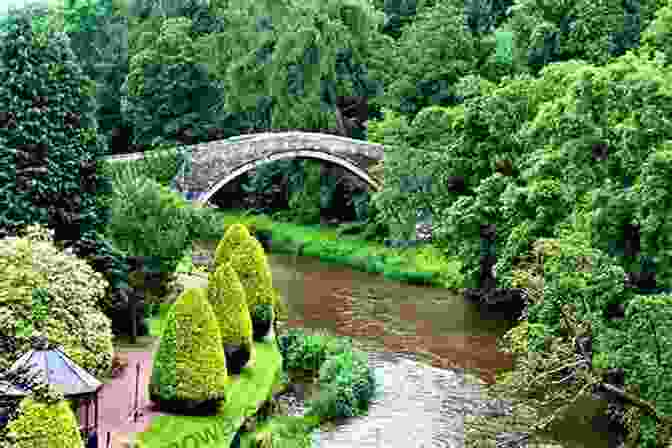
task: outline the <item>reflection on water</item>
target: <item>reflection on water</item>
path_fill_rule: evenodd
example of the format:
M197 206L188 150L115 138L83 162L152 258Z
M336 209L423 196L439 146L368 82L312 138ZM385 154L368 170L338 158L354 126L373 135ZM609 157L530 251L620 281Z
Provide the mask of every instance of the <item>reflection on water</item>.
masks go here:
M348 447L464 447L464 415L508 415L507 404L486 399L478 385L465 383L465 371L480 377L486 383L492 383L498 370L512 368L512 357L497 350L495 341L511 327L510 322L483 318L474 304L466 303L460 294L450 290L412 285L344 267L328 264L309 257L280 254L268 254L274 285L282 294L288 306L289 320L279 325L279 331L285 326L318 330L332 334L352 337L354 346L366 351L382 387L382 394L372 404L367 417L339 423L335 430L320 434L319 446L331 448ZM606 438L594 432L590 417L567 419L555 429L554 437L568 447L607 448ZM201 245L210 256L214 252L217 242ZM289 415L302 415L301 403L293 403L295 410Z

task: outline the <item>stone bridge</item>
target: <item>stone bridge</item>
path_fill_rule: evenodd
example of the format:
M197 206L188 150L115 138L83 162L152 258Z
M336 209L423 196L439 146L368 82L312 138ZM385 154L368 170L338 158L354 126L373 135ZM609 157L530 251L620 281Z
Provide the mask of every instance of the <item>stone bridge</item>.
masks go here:
M267 133L199 144L186 147L191 153L191 166L186 173L179 173L176 179L177 189L183 192L191 192L194 200L206 204L214 194L225 185L242 174L261 165L278 160L297 158L310 158L333 163L343 167L365 181L374 189L378 190L380 186L368 175L367 169L383 158L383 145L328 134L299 132Z

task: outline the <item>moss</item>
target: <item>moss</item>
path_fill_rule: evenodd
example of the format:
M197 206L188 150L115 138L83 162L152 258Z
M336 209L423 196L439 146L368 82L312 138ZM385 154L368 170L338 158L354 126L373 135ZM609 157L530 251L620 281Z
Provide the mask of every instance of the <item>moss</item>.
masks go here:
M250 314L247 304L245 291L236 273L229 263L227 262L217 268L216 272L210 276L208 287L208 298L213 308L218 320L223 344L240 344L252 349L252 326Z
M276 293L272 285L272 278L270 268L263 248L259 242L254 238L250 238L241 243L231 257L231 265L237 273L245 290L247 299L248 309L253 309L258 304L263 303L274 304Z
M113 350L111 321L101 310L108 284L101 274L96 272L83 260L73 255L66 255L53 244L43 226L29 226L25 238L13 239L7 238L0 240L0 313L3 317L0 321L0 332L6 334L17 334L16 347L0 355L0 370L6 368L30 348L30 337L33 330L45 334L51 344L63 346L65 353L77 363L95 376L107 376L111 370ZM33 291L42 287L47 293L42 300L47 312L42 317L32 314L36 309L33 305ZM18 328L22 325L32 329L21 336Z
M207 291L202 288L193 288L184 292L174 304L166 317L166 322L155 358L150 386L150 397L154 391L165 400L175 399L201 402L224 399L228 378L225 358L219 326L214 311L207 298Z
M80 434L75 416L68 402L63 400L53 404L49 404L36 401L31 397L26 397L20 404L18 417L8 423L8 437L16 436L14 448L83 448L84 444Z
M236 251L242 242L252 238L251 234L246 226L240 223L236 223L228 227L223 237L216 248L214 262L215 268L229 260L234 251Z

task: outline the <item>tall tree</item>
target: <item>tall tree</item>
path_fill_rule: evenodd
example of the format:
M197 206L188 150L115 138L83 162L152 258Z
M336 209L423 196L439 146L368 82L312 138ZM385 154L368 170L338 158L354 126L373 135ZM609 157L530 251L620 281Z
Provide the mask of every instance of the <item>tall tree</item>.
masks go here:
M146 46L131 59L127 81L123 87L125 99L127 103L123 113L134 126L134 143L151 144L155 141L181 141L190 144L207 139L208 129L216 123L221 103L221 92L205 66L198 63L190 34L192 20L182 17L164 19L158 38Z
M514 67L508 64L502 64L496 61L495 35L490 31L495 20L491 18L492 8L485 10L475 7L481 5L475 2L473 7L466 8L463 0L451 0L441 2L430 8L421 9L415 21L405 29L395 48L395 58L398 62L396 78L386 91L385 105L395 111L407 114L412 118L424 107L431 105L449 106L461 103L467 95L456 88L460 79L469 75L478 74L493 82L497 82L505 75L514 74ZM465 13L469 19L465 22Z
M254 40L249 50L227 67L226 77L230 93L236 92L228 97L226 104L234 110L243 110L256 107L260 96L270 97L272 105L271 121L274 128L332 128L335 120L336 97L351 95L371 97L380 91L380 84L368 79L363 57L368 38L376 19L376 13L367 2L343 0L331 2L298 2L290 0L279 2L266 2L238 7L233 14L247 15L247 31L242 31Z
M552 62L580 59L598 65L604 65L608 60L623 55L628 49L639 47L640 31L646 28L653 18L656 11L663 4L658 0L603 0L599 1L585 0L566 0L555 2L548 2L541 0L521 0L512 7L512 16L502 27L514 32L514 59L534 74L538 73L544 66Z

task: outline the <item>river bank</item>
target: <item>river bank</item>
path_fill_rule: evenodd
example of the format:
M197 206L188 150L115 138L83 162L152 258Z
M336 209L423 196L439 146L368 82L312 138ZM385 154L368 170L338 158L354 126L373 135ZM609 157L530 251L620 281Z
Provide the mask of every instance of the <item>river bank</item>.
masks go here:
M312 257L322 262L374 274L380 274L385 278L411 284L438 287L458 291L463 287L463 277L460 273L461 263L459 259L447 257L437 248L429 243L403 248L386 247L383 243L365 240L355 235L340 234L335 226L308 226L285 222L275 221L265 215L253 215L238 211L225 211L217 210L216 214L225 228L234 223L244 223L264 246L267 252ZM178 267L178 272L188 272L185 264Z

